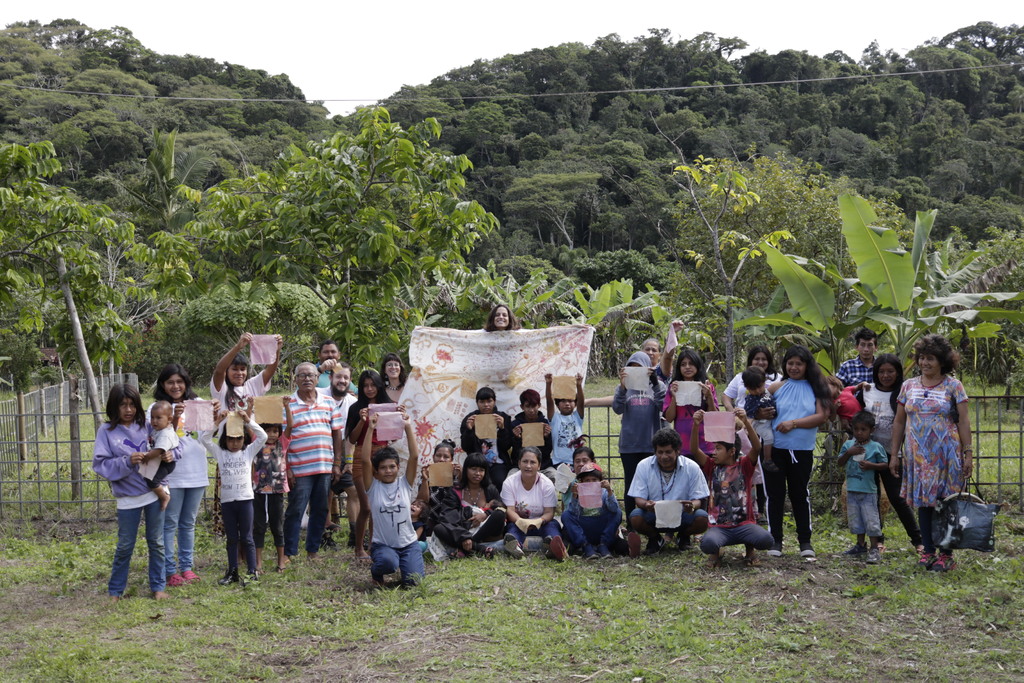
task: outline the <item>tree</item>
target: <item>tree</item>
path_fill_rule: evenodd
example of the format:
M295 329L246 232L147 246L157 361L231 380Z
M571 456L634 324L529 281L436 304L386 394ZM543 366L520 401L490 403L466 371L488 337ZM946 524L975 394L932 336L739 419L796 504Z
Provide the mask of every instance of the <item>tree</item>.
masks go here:
M58 295L66 308L70 332L87 385L94 412L98 416L102 409L90 358L89 346L101 356L118 353L123 343L119 334L110 335L108 331L127 332L127 327L113 310L120 302L120 294L105 284L102 274L102 255L97 251L105 245L132 242L134 230L132 224L114 221L107 206L85 206L68 189L49 186L45 180L61 170L51 143L45 142L26 145L0 145L0 306L8 307L14 304L16 291L34 296L20 302L19 323L23 329L42 329L42 307Z
M337 133L324 142L309 143L304 150L293 146L273 169L240 179L223 181L208 192L206 206L189 231L222 258L242 259L255 278L271 286L278 281L305 284L329 307L334 338L344 345L356 363L377 360L381 347L397 348L407 332L424 318L424 304L422 300L402 301L397 298L404 285L415 285L422 293L437 277L464 270L464 256L477 241L496 227L497 220L477 203L460 199L471 164L466 157L444 154L429 147L440 135L440 125L432 119L406 129L392 122L385 108L362 109L358 133Z
M505 209L511 215L535 222L540 237L540 224L546 224L559 232L571 249L575 244L575 226L573 222L582 206L596 202L598 191L597 182L602 174L589 172L569 173L539 173L514 179L506 194Z

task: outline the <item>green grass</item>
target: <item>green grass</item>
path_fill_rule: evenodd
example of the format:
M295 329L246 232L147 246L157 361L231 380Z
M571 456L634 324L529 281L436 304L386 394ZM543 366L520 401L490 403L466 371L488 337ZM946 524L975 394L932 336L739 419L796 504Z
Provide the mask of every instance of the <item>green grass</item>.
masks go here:
M165 680L316 679L373 680L629 680L640 675L646 681L697 679L761 680L885 678L1007 680L1024 677L1024 649L1018 635L1024 626L1021 519L999 517L997 554L960 553L961 569L945 576L916 571L903 531L890 528L889 550L877 568L838 557L851 538L827 516L815 519L818 563L809 564L792 555L745 569L733 548L721 570L706 570L699 551L667 554L652 559L554 563L534 557L523 561L470 559L429 566L423 586L409 591L370 589L368 571L342 551L328 552L316 566L300 560L284 574L268 574L258 586L221 588L215 582L225 563L223 546L200 527L197 560L202 583L172 590L172 599L159 603L146 599L144 542L140 539L130 576L130 597L115 605L104 596L115 534L103 526L4 527L0 543L0 623L0 680L120 680L159 676Z

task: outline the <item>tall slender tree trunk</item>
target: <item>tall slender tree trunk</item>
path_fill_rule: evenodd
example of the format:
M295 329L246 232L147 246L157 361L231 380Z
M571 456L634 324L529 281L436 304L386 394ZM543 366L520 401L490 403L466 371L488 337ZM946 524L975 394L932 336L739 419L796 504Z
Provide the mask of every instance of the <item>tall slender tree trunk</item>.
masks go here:
M92 407L96 430L101 424L100 416L102 411L95 377L85 343L81 324L72 292L68 280L66 264L63 256L59 251L55 257L60 286L64 299L80 364L87 381L87 389Z

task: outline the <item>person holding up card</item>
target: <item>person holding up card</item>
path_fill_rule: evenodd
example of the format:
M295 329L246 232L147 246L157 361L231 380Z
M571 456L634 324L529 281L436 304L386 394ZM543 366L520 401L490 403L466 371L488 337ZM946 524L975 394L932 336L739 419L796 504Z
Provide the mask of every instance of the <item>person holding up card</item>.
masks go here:
M545 377L545 391L548 412L551 416L552 448L552 466L556 467L561 464L571 464L573 450L583 444L583 419L585 408L585 400L582 375L576 374L574 382L556 380L550 372ZM571 391L573 395L567 395Z
M602 470L596 464L586 463L579 469L574 493L565 508L561 517L564 533L570 544L570 550L581 553L584 559L611 558L613 549L622 554L629 554L625 543L618 534L622 513L609 481L604 479Z
M524 446L535 446L540 449L542 459L541 466L544 473L553 468L551 460L552 447L551 426L544 412L540 410L540 394L536 390L528 389L520 394L522 411L512 418L512 434L513 438L512 453L515 460L514 465L518 468L518 454Z
M468 454L478 452L484 455L488 463L488 473L492 482L499 486L506 480L511 464L511 452L513 440L511 425L512 420L507 414L496 409L496 393L489 387L482 387L477 391L476 398L477 410L470 413L464 418L460 426L461 444L463 451ZM487 417L478 421L480 414Z
M720 551L724 546L744 544L745 548L744 562L748 566L757 565L756 551L770 549L774 541L770 532L758 525L753 488L760 451L760 440L756 429L743 408L737 408L730 413L696 411L691 432L691 448L708 481L711 494L708 509L710 527L701 540L700 548L708 557L708 566L714 568L720 566ZM707 416L716 416L727 414L732 422L725 434L706 432L714 441L715 447L711 454L701 450L699 428ZM750 445L745 454L741 449L740 429L744 430Z
M682 447L682 454L690 457L689 436L693 421L693 415L697 410L718 411L718 403L714 385L709 382L702 357L695 349L685 348L679 351L674 370L671 384L663 402L663 418L673 424L682 438L687 437ZM714 445L702 440L702 448L709 453ZM683 395L688 395L684 402Z
M651 445L654 434L661 427L662 407L667 389L651 365L650 355L644 352L636 352L630 357L625 367L620 372L620 382L613 397L612 410L622 417L619 438L619 451L624 473L625 490L629 491L639 462L652 455ZM636 506L632 497L627 496L625 502L627 517Z
M681 439L677 431L671 428L663 428L654 435L652 442L654 454L640 462L628 494L635 498L635 508L630 515L630 525L635 532L648 538L646 554L651 555L659 553L667 543L664 534L678 533L679 548L684 550L691 535L703 533L708 527L708 513L701 508L703 501L710 495L706 480L699 466L692 459L680 455ZM676 513L678 522L669 526L659 522L658 506L665 503L679 504ZM631 550L638 545L639 539L631 535L629 541Z

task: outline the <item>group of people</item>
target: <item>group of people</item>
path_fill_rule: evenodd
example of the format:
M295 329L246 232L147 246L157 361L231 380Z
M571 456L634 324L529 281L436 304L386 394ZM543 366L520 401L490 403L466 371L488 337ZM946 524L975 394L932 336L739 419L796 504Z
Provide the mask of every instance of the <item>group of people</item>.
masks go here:
M462 419L459 455L453 438L444 438L432 451L441 475L419 468L417 444L401 398L408 372L398 354L386 354L379 371L367 368L356 378L333 341L321 343L318 362L300 363L294 370L295 392L282 398L281 422L255 423L252 399L267 394L280 356L255 375L243 351L253 338L246 333L223 356L211 376L214 428L192 433L181 428L185 402L196 398L189 373L177 363L166 366L159 376L149 411L131 385L113 386L106 405L108 422L97 434L93 466L110 483L116 499L119 534L107 592L116 600L124 593L140 520L145 516L150 588L157 599L167 597L166 588L198 580L193 561L195 519L208 483L207 457L217 462L217 506L227 540L227 568L221 584L259 580L267 530L275 543L277 572L298 554L304 517L306 555L313 560L341 518L335 494L346 493L350 545L377 585L396 571L407 586L422 578L424 550L450 557L541 552L558 561L574 553L586 559L625 555L653 554L672 544L684 550L697 535L711 565L718 565L724 546L743 545L745 563L757 563L757 549L782 556L784 498L790 498L800 556L814 558L809 483L819 427L833 418L851 433L839 456L847 474L849 522L856 541L846 554L878 563L884 546L878 492L882 485L926 568L942 572L955 567L950 548L936 548L931 538L935 506L945 496L959 492L972 468L971 432L963 385L952 376L958 355L941 335L924 335L913 348L919 376L904 381L902 361L890 353L876 356L877 336L866 328L855 336L859 356L844 363L834 377L822 373L809 350L797 344L786 349L779 369L766 345L750 349L746 368L726 385L722 407L699 352L650 339L625 362L613 396L587 399L579 375L572 391L555 392L552 376L545 376L544 412L539 391L523 391L514 417L498 408L492 387L479 388L476 409ZM622 506L582 432L586 406L609 405L621 418L619 452L626 483ZM398 413L408 454L405 464L393 441L378 435L378 422L386 413ZM501 304L493 309L485 328L492 332L519 329L511 310ZM733 413L724 439L719 415L714 442L704 438L708 414L722 410Z

